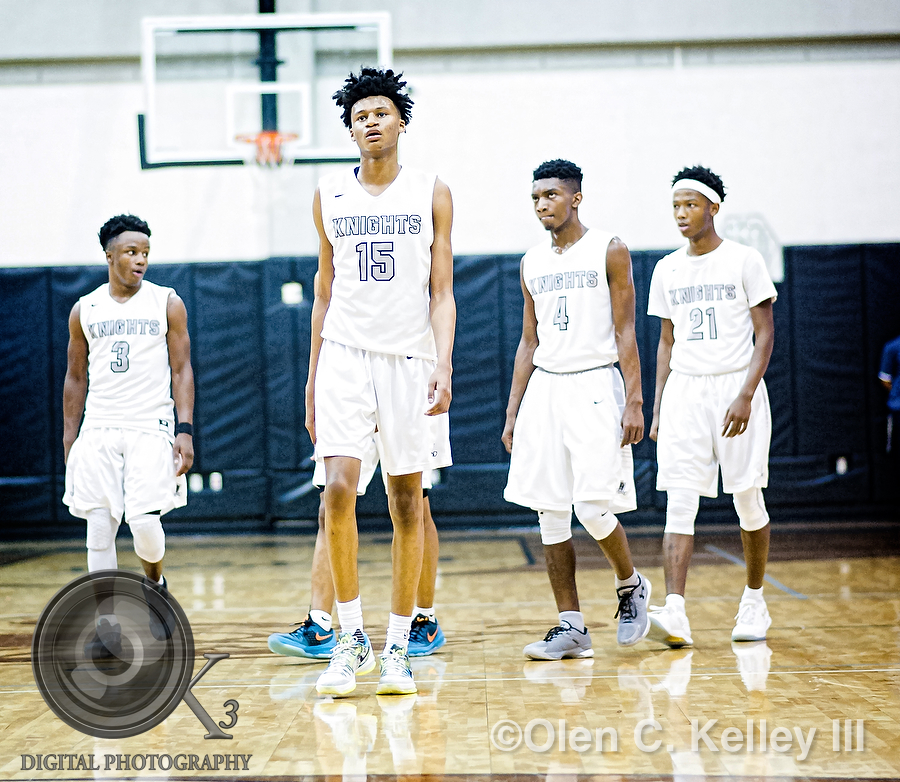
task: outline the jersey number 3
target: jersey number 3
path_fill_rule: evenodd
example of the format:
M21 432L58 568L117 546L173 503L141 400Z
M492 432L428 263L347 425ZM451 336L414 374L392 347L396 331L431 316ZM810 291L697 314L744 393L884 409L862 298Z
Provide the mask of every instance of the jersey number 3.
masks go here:
M558 326L561 331L567 330L567 326L569 319L567 315L566 304L566 296L560 296L558 300L555 314L553 320L553 324Z
M129 343L126 341L116 341L112 347L112 351L115 355L115 360L111 362L111 370L115 373L122 373L127 371L129 367L129 361L128 357L129 349Z
M388 281L393 279L395 270L393 252L393 242L361 242L355 246L358 256L360 281L364 282L370 279L377 281Z

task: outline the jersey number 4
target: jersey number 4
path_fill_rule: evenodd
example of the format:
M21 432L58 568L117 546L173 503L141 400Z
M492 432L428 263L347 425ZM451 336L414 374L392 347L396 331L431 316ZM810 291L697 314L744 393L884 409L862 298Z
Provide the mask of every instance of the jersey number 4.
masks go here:
M705 338L704 325L704 312L699 308L695 308L690 311L690 316L692 327L688 340L701 340ZM705 311L707 325L709 332L709 338L714 340L717 339L717 331L715 313L715 309L711 307Z
M558 326L561 331L567 330L567 325L569 320L566 308L566 296L560 296L558 300L555 314L553 320L553 324Z
M111 370L115 373L122 373L127 371L129 367L129 360L128 356L129 350L129 343L125 341L116 341L112 347L112 351L117 359L111 362Z
M361 242L354 247L358 254L360 281L364 282L370 279L377 281L388 281L393 279L395 270L393 252L393 242Z

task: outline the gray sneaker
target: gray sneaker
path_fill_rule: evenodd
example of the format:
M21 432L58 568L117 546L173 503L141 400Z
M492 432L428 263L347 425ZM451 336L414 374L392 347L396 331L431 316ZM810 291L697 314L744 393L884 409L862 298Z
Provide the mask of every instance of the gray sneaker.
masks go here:
M588 658L594 656L590 636L588 630L578 631L566 621L560 626L550 629L543 640L531 643L524 648L524 653L527 658L535 660L557 660L565 658Z
M625 586L617 588L618 604L618 609L615 615L619 620L617 634L617 641L620 646L632 646L647 636L650 629L650 622L648 616L648 605L651 593L651 584L647 578L639 575L640 583L636 586Z

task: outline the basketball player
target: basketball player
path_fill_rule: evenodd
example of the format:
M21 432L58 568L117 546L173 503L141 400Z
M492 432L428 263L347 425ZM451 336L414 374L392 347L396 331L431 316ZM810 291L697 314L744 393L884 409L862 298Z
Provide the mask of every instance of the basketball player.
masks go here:
M648 631L647 607L652 585L634 569L626 534L613 512L636 508L630 445L643 438L640 368L635 332L635 298L630 255L626 246L614 235L584 226L580 220L582 169L564 159L544 163L533 172L532 197L537 218L552 237L526 252L519 269L524 300L523 329L516 357L502 440L512 456L505 499L537 510L549 577L559 613L559 623L541 640L524 647L526 657L538 660L593 657L591 639L580 610L575 577L575 554L571 536L571 509L602 549L615 571L619 622L616 641L626 647L643 639ZM626 383L614 366L618 360Z
M900 335L884 345L878 377L881 384L888 392L887 409L886 454L896 461L898 457L898 450L893 443L894 421L900 419L900 380Z
M336 643L331 612L334 601L334 587L328 558L325 528L324 492L320 497L317 534L312 561L310 605L308 615L298 628L288 633L274 633L268 637L268 647L273 653L316 660L329 659ZM435 585L439 552L439 544L436 526L431 515L428 494L432 484L430 474L423 472L423 507L424 539L422 567L410 631L408 653L410 657L428 656L445 644L445 638L436 618L434 606ZM361 462L360 480L357 493L363 495L374 474L378 459L374 440ZM317 461L312 484L321 487L325 484L324 465Z
M358 536L354 511L362 457L376 429L381 439L381 456L394 532L392 598L377 694L405 694L417 691L408 660L408 639L423 554L422 471L449 465L450 456L435 439L427 416L446 414L451 400L451 358L455 327L451 243L452 204L449 188L433 175L399 165L398 142L410 119L412 103L398 74L364 67L359 74L351 74L334 97L360 154L360 166L322 179L314 197L313 216L319 235L319 283L314 306L309 378L307 385L307 427L326 472L326 531L341 633L329 664L317 682L318 693L342 696L356 688L356 674L372 671L376 662L363 626L357 567Z
M123 515L131 530L135 550L150 585L166 586L163 570L165 539L160 519L163 514L186 503L186 474L193 462L192 424L194 391L186 308L174 290L145 280L150 246L150 230L146 223L131 214L111 218L98 232L109 268L109 281L75 303L69 318L68 363L63 396L66 483L64 501L73 515L85 519L88 572L117 568L115 538ZM115 637L113 614L101 614L97 623L100 637ZM179 423L175 424L173 408L177 411Z
M683 168L674 178L672 193L675 221L689 244L658 261L651 280L648 313L662 319L658 349L655 399L650 437L658 442L658 490L667 491L667 513L663 547L667 596L664 607L651 610L651 636L674 648L693 645L684 600L687 573L693 549L693 536L700 495L716 497L720 467L725 492L732 494L741 529L747 579L732 635L732 641L763 641L771 622L763 596L763 582L768 554L770 527L761 489L767 485L771 418L764 377L774 345L773 304L777 294L758 251L718 236L713 221L726 194L721 178L705 167Z

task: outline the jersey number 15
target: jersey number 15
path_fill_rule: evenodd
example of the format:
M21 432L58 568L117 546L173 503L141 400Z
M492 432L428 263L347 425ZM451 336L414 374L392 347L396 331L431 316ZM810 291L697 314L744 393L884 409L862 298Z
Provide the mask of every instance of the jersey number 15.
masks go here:
M370 279L377 281L388 281L393 279L395 270L393 252L393 242L361 242L355 246L358 256L360 281L364 282Z

